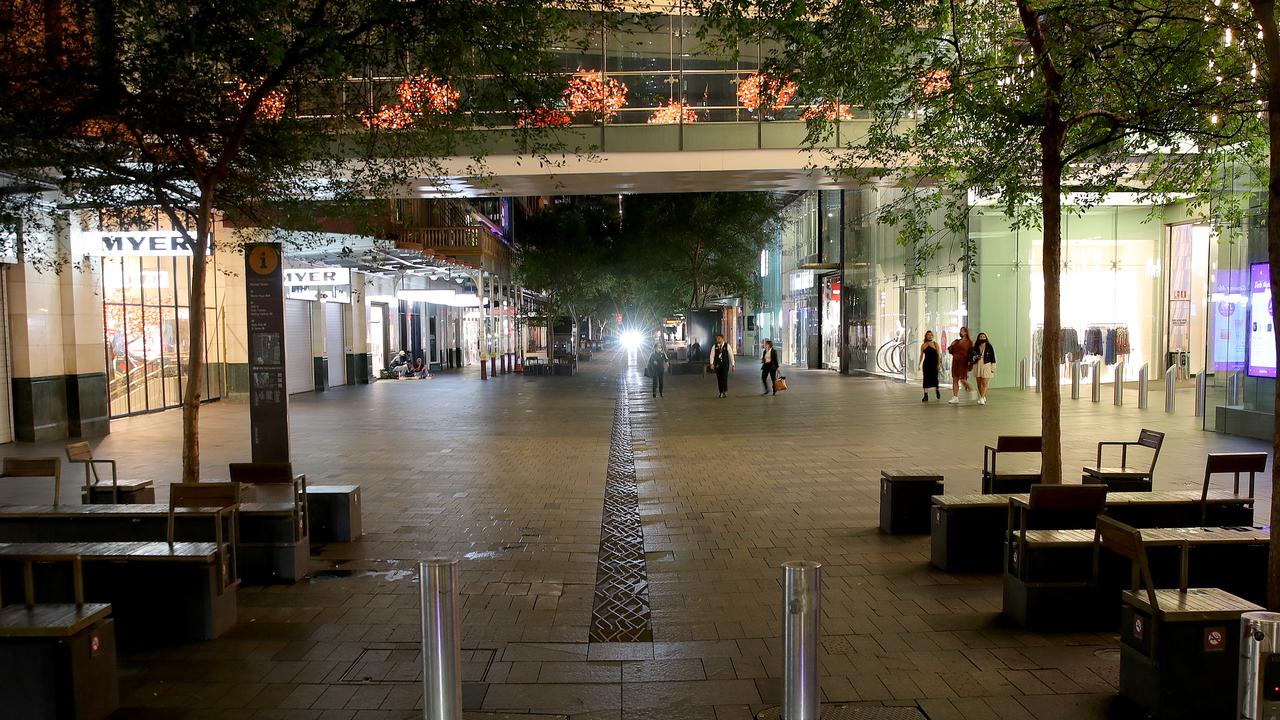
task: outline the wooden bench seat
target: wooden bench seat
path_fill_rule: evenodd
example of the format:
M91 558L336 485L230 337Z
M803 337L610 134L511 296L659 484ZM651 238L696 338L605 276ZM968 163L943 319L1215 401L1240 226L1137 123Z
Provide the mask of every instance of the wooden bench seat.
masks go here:
M1104 441L1098 443L1095 466L1087 466L1082 469L1082 482L1086 484L1097 484L1106 486L1109 490L1132 492L1150 491L1153 486L1153 476L1165 435L1152 430L1142 429L1136 441ZM1129 464L1129 449L1139 447L1151 450L1152 454L1149 464L1142 466ZM1120 447L1120 465L1103 466L1104 449L1108 447Z
M229 468L230 479L245 486L252 495L249 502L241 503L240 552L244 563L246 579L256 582L297 582L310 572L310 541L309 530L310 516L307 497L307 483L304 475L294 474L290 463L230 463ZM264 569L264 573L253 572L254 568Z
M81 487L82 501L87 504L102 503L155 503L155 491L153 481L148 479L128 478L120 478L115 460L94 458L89 442L81 441L67 444L65 450L69 462L78 462L84 464L85 478ZM109 477L104 479L97 470L100 465L109 467Z
M1264 610L1261 606L1218 588L1189 588L1185 590L1175 589L1155 589L1155 607L1153 607L1146 591L1129 590L1123 591L1122 598L1125 603L1167 622L1189 622L1223 620L1239 620L1241 613Z
M70 595L71 577L54 561L61 557L78 556L83 568L83 595L89 603L111 603L113 616L122 644L137 646L214 639L234 625L236 616L236 583L224 582L228 572L226 555L212 542L64 542L0 543L0 590L15 587L23 567L35 564L37 584L45 595L39 601L62 602Z
M999 572L1003 564L1001 551L1006 539L1008 527L1008 505L1011 498L1024 503L1030 498L1027 494L957 494L934 496L933 501L931 531L931 562L935 567L950 572ZM1105 514L1133 527L1246 526L1253 524L1254 497L1221 490L1209 490L1205 492L1184 491L1107 493Z
M984 454L981 489L983 493L995 493L1028 492L1031 485L1041 482L1042 473L1040 467L1033 471L1023 470L1012 472L1005 470L997 470L997 461L1003 456L1022 454L1030 454L1042 458L1042 436L998 436L995 446L984 446Z
M77 605L73 603L32 605L16 604L0 608L0 638L25 637L70 637L107 618L111 612L111 605L106 603L88 603Z

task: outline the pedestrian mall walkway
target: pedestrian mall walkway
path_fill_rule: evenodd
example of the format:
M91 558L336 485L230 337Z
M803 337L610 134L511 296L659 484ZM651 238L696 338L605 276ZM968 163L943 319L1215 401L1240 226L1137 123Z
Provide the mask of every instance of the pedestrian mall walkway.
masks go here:
M1040 635L1000 620L1001 590L997 575L951 576L929 568L929 537L886 536L878 531L878 476L882 467L943 473L948 493L978 491L983 446L1000 434L1038 434L1040 397L1032 392L993 391L988 406L921 403L917 387L819 372L788 371L791 391L762 398L756 368L743 359L726 399L717 399L714 376L671 376L663 399L651 399L646 381L624 355L602 354L571 378L443 374L430 381L385 381L295 397L291 403L292 457L310 484L358 484L363 488L365 537L357 543L314 547L311 579L291 586L243 587L237 628L217 641L122 656L122 719L405 720L421 716L417 560L442 555L462 558L464 705L477 713L532 713L586 720L745 720L780 700L780 562L799 558L823 563L822 686L824 701L919 708L932 720L1104 718L1116 690L1119 648L1115 635ZM1207 451L1266 450L1265 444L1201 432L1187 402L1181 415L1063 399L1065 478L1075 482L1099 440L1133 439L1141 426L1168 433L1156 475L1156 490L1198 488ZM179 476L179 414L172 412L117 421L94 454L117 459L124 474L152 476L163 486ZM206 479L225 478L227 462L248 460L248 405L224 400L204 407L202 465ZM12 481L0 489L0 503L35 502L44 485ZM62 455L62 445L9 445L2 454ZM598 603L597 586L630 589L625 603ZM66 502L79 502L74 481L63 483Z

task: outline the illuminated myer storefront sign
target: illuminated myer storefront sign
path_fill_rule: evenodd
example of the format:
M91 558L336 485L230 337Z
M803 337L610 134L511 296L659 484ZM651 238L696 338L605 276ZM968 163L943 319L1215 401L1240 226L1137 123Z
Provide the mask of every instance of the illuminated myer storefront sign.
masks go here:
M284 269L283 274L283 282L286 298L293 299L345 303L351 303L351 276L349 268L339 267L321 267L309 268Z
M78 241L76 247L77 254L103 257L178 256L190 256L192 252L192 244L182 234L171 231L123 231L113 232L91 231L77 233ZM207 255L212 256L215 250L211 241L206 250Z

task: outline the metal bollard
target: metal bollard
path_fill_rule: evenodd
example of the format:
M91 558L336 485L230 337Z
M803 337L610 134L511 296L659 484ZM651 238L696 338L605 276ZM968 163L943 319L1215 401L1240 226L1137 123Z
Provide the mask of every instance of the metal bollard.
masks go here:
M1099 361L1092 362L1091 377L1091 401L1097 403L1101 403L1101 377L1100 368L1101 366Z
M1242 402L1241 398L1242 378L1241 374L1237 371L1232 373L1228 381L1227 392L1227 404L1231 406L1239 406Z
M432 559L419 563L421 603L423 684L423 716L425 720L462 720L460 637L458 610L458 561L450 559Z
M1044 380L1044 365L1043 358L1041 362L1036 368L1036 372L1034 386L1035 393L1041 393L1042 391Z
M1202 367L1197 377L1196 382L1195 401L1194 416L1199 417L1203 416L1205 403L1207 398L1207 380L1208 378L1207 367Z
M819 625L821 576L819 563L807 561L788 561L783 564L784 638L784 664L781 720L819 720L820 714L818 652L820 641Z
M1028 363L1028 358L1023 358L1019 360L1018 381L1018 390L1026 390L1029 384Z
M1176 384L1178 369L1178 365L1172 365L1166 370L1165 381L1165 413L1173 413L1175 410Z
M1280 663L1276 662L1275 656L1280 653L1280 614L1276 613L1255 611L1243 613L1241 617L1241 634L1238 706L1237 717L1241 720L1268 720L1280 714L1280 700L1275 699Z
M1149 376L1149 365L1144 363L1139 372L1138 387L1138 407L1145 410L1148 406Z
M1080 361L1073 361L1070 366L1071 370L1071 399L1079 399L1081 394L1081 365Z
M1119 406L1123 406L1124 390L1124 378L1125 362L1121 361L1116 364L1113 376L1113 404Z

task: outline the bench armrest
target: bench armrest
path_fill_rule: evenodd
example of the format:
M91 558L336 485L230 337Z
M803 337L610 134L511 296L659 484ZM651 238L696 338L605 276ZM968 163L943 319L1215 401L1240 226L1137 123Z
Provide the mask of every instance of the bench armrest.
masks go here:
M1121 467L1127 467L1127 447L1138 443L1126 441L1103 441L1098 443L1097 452L1097 462L1096 467L1101 468L1102 464L1104 446L1117 446L1122 448L1122 454Z
M996 449L988 445L984 447L984 473L990 473L994 474L996 461L997 452Z

